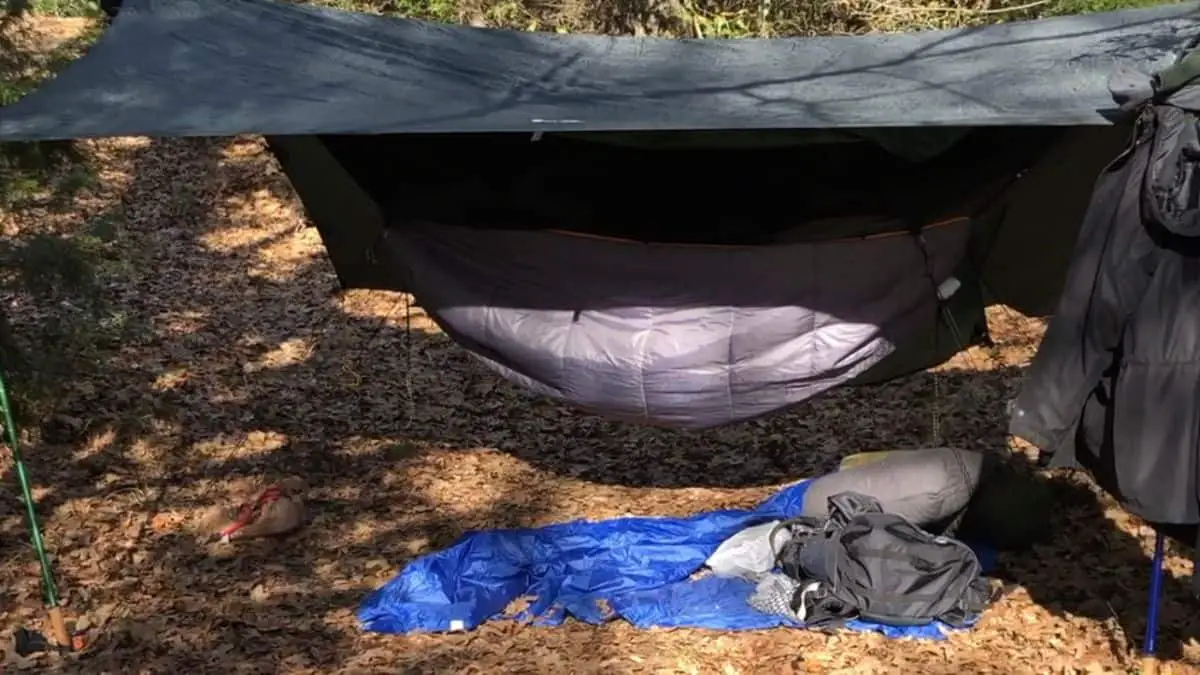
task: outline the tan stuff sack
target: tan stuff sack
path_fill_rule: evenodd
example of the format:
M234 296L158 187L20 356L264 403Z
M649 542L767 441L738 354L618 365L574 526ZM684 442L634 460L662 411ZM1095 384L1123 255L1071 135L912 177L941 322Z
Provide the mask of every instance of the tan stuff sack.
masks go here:
M233 511L224 509L209 520L222 543L234 540L286 534L299 528L305 522L306 512L302 496L307 486L302 479L291 478L275 484L269 485L241 504Z

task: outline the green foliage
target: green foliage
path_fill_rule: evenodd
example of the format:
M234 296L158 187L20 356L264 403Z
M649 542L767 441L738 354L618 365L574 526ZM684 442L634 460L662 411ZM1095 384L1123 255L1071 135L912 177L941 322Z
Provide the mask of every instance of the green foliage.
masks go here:
M62 43L48 53L33 53L24 47L22 41L23 36L19 27L8 29L0 24L0 106L14 103L55 73L75 60L98 38L102 31L101 25L97 22L77 36Z
M63 234L42 223L77 210L77 197L96 185L96 176L90 163L71 141L53 142L0 144L0 211L28 215L20 221L21 228L0 239L0 363L9 377L11 401L22 426L40 423L50 411L62 387L71 385L72 375L92 366L97 347L118 338L128 326L120 313L107 306L102 278L122 272L128 264L121 249L119 217L109 213L91 219L80 232ZM8 2L2 7L12 13L0 18L0 105L12 104L80 55L102 30L98 23L49 52L34 52L28 26L11 15L21 11L75 16L95 14L93 0ZM14 329L8 323L8 310L21 305L22 323Z
M610 0L605 2L525 0L291 0L348 10L449 22L459 22L519 29L548 31L653 34L705 38L834 34L945 28L1071 14L1081 14L1170 3L1180 0L895 0L841 0L837 2L812 2L808 0Z
M0 341L0 359L12 384L10 390L21 426L30 426L46 419L60 393L80 377L101 366L99 351L119 345L135 327L127 313L108 298L106 280L130 274L135 263L124 243L122 218L117 213L104 213L90 219L80 231L66 234L39 232L0 240L0 297L22 299L30 305L22 311L23 322Z
M450 0L292 0L310 4L338 9L371 13L396 15L414 18L441 21L458 21L460 3Z
M5 178L0 184L0 207L11 210L29 207L46 207L58 211L70 209L72 200L76 194L94 184L95 178L91 168L70 142L47 142L45 143L0 145L0 172Z
M1084 14L1147 7L1166 4L1175 4L1175 0L1169 2L1162 0L1057 0L1045 7L1044 11L1040 12L1040 16L1054 16Z
M527 30L665 34L683 37L722 38L868 32L940 28L1052 16L1089 13L1162 4L1181 0L958 0L895 1L867 0L842 0L838 2L813 2L809 0L609 0L604 2L525 0L290 0L339 9L447 22L462 22ZM96 17L100 15L97 0L3 0L9 12L64 17ZM13 93L0 84L0 106L12 100Z
M101 15L98 0L6 0L6 11L10 14L17 14L25 12L39 15L63 17L97 17Z
M31 205L68 206L74 194L94 183L94 176L71 142L48 142L31 144L0 144L0 177L0 208L15 209ZM0 106L16 102L46 79L78 57L99 36L100 26L93 27L74 38L66 41L48 53L33 53L24 48L23 35L17 30L0 32Z

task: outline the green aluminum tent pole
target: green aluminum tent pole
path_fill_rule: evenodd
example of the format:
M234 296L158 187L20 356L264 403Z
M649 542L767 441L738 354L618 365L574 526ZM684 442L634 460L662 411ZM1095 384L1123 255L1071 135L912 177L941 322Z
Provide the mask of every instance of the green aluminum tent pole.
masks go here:
M51 638L59 647L70 648L71 644L59 600L52 567L45 549L28 476L20 450L17 431L7 391L2 372L0 372L0 410L3 416L4 431L7 443L12 453L13 461L25 504L31 541L39 561L45 602L48 612Z

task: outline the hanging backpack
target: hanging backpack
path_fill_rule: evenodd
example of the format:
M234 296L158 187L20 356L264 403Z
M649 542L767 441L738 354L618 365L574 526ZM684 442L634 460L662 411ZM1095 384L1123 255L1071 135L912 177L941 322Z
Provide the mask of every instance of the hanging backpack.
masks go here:
M937 620L955 628L971 624L989 603L990 589L974 551L960 541L924 531L901 516L884 512L875 498L852 492L843 492L829 497L829 518L824 521L803 517L779 523L778 528L787 528L793 536L777 551L777 561L786 575L800 582L792 601L792 610L809 626L825 626L856 618L892 625L922 625Z

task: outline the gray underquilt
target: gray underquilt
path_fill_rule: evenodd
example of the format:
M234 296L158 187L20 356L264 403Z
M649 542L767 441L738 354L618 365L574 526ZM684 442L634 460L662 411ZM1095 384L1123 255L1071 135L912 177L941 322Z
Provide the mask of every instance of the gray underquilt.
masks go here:
M529 389L617 419L676 428L705 428L746 420L795 404L857 377L935 321L937 304L933 280L945 281L962 259L971 227L965 222L925 229L928 268L915 238L908 234L834 241L734 247L646 244L543 231L504 231L416 223L388 230L381 249L389 264L404 270L418 303L457 341L494 370Z

